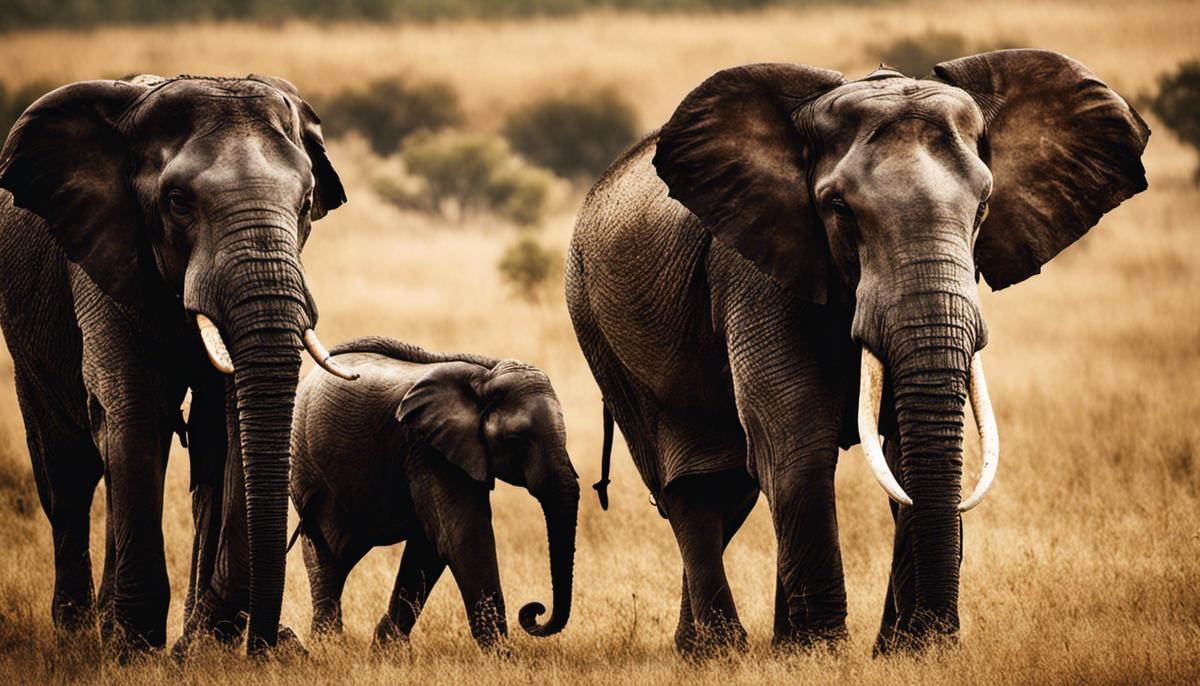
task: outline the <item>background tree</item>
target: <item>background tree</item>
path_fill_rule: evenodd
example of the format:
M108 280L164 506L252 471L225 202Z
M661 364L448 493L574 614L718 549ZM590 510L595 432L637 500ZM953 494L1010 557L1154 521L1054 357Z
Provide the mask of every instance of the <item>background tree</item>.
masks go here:
M1175 72L1159 76L1159 91L1148 103L1152 112L1187 145L1200 152L1200 60L1192 60L1180 64ZM1194 174L1194 181L1200 186L1200 164Z
M535 101L513 112L508 119L503 131L514 149L531 162L551 170L564 178L589 182L599 175L640 133L636 112L624 98L611 88L590 91L578 90L570 93L550 96Z
M319 100L315 107L321 113L323 132L330 137L337 137L351 131L359 131L370 143L376 154L387 155L395 152L405 138L422 131L436 131L459 125L464 121L457 93L448 83L430 80L414 82L402 77L390 77L371 81L363 89L343 91L334 96Z

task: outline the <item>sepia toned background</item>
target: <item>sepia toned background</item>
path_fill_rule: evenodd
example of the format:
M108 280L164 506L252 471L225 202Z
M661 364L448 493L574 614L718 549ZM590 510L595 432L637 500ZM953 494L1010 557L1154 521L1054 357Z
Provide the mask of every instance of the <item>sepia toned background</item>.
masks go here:
M387 334L436 350L463 350L526 360L547 370L564 405L571 454L583 482L573 618L561 635L536 640L513 631L513 659L485 658L470 639L459 594L448 578L437 587L406 651L375 659L367 650L373 626L385 608L402 547L377 549L353 571L344 601L347 636L333 646L307 642L310 602L299 548L289 558L283 617L306 641L311 658L289 664L248 662L243 651L205 650L182 670L163 655L126 668L101 661L95 646L58 644L49 618L53 574L50 529L38 506L6 351L0 353L0 675L13 682L514 683L816 683L1194 682L1200 678L1200 195L1194 176L1199 157L1149 107L1163 76L1200 56L1200 5L1193 2L1061 1L1051 2L718 3L558 2L539 13L534 3L462 3L394 3L412 12L371 13L325 10L316 21L271 14L294 3L255 3L253 20L223 20L230 12L183 3L185 23L129 14L117 26L90 16L50 23L39 15L0 14L0 75L5 107L64 82L137 73L241 75L256 71L290 78L325 118L331 156L351 201L316 225L303 260L321 311L320 332L328 345L359 335ZM1047 47L1073 56L1138 105L1154 132L1145 156L1150 189L1121 206L1030 281L996 294L981 286L991 340L985 354L1003 444L999 481L985 504L965 516L961 646L921 658L870 659L890 564L892 529L886 501L855 449L842 454L837 475L839 523L849 602L850 641L838 655L774 656L770 650L775 543L763 501L727 551L729 578L752 644L750 654L695 666L672 651L681 566L670 528L651 505L621 440L617 440L610 510L602 513L589 486L599 475L600 396L577 346L562 297L561 267L574 216L595 168L571 168L661 124L688 90L717 69L756 60L806 62L861 77L884 59L913 63L1006 46ZM525 492L499 484L493 500L503 588L510 609L551 596L541 512ZM175 445L168 468L164 526L172 588L169 642L179 635L191 545L187 452ZM582 138L606 141L603 146L539 148L525 121L546 132L583 120ZM103 495L95 499L92 546L97 574L103 554ZM978 443L968 436L968 485L978 471Z

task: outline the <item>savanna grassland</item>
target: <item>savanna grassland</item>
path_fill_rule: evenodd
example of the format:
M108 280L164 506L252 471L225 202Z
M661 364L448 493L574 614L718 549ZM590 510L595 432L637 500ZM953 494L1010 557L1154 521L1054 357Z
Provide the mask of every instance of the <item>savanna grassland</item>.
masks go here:
M0 355L0 673L10 682L201 683L709 683L798 681L824 683L1195 682L1200 679L1200 273L1200 192L1191 180L1197 157L1143 110L1154 132L1145 157L1151 189L1120 207L1031 281L996 294L981 287L991 338L985 355L1003 443L999 482L986 502L966 516L960 611L963 624L961 646L921 658L870 659L890 564L892 529L885 498L855 449L843 454L836 483L852 638L839 654L772 656L769 646L776 544L762 501L726 554L729 577L753 646L747 656L694 665L678 659L672 648L681 566L670 528L656 513L622 443L617 440L610 511L601 512L588 485L599 477L600 395L578 350L557 280L533 304L512 297L494 267L516 230L479 217L455 227L387 205L370 191L370 180L383 163L360 138L334 140L329 149L350 195L350 203L316 225L304 257L327 345L361 334L390 334L433 349L461 349L524 359L548 370L565 408L570 450L585 488L580 513L574 612L566 631L548 640L512 633L513 659L484 657L469 638L459 595L449 579L437 587L406 652L378 659L367 651L373 625L385 608L402 548L376 549L351 574L345 598L347 636L341 644L309 644L307 661L257 664L238 652L208 648L181 669L163 655L124 667L99 660L95 646L59 646L51 624L52 552L50 529L38 506L6 352ZM615 87L635 104L645 130L659 125L688 90L717 68L752 61L802 61L860 75L875 67L872 45L935 28L960 33L974 44L1015 44L1056 49L1077 58L1131 99L1151 91L1158 75L1200 52L1200 4L1091 2L945 4L929 2L714 15L589 14L573 18L405 25L217 24L15 32L0 36L0 82L14 86L147 72L239 75L254 71L286 76L305 93L329 94L374 77L401 74L443 79L458 88L469 125L495 131L505 114L530 98L583 83ZM551 596L544 530L537 504L522 491L500 485L493 498L502 579L513 625L517 606ZM164 528L173 596L168 626L172 642L180 630L192 540L187 454L176 445L167 474ZM300 550L290 554L283 621L307 636L310 601ZM540 237L562 254L583 190L562 183ZM103 554L103 492L95 499L92 546L97 574ZM968 434L968 485L978 470L978 444Z

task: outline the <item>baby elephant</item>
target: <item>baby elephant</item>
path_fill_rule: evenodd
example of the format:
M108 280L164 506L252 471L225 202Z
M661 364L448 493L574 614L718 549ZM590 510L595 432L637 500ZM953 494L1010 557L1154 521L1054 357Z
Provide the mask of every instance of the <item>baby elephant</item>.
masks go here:
M306 376L298 389L292 439L291 497L301 517L304 557L312 593L314 634L342 631L340 599L349 570L373 547L406 541L390 604L376 628L374 646L407 639L429 593L448 564L462 595L473 638L486 649L507 635L504 604L499 579L489 496L496 478L527 489L540 503L547 524L554 610L544 625L535 620L546 611L542 603L528 603L518 613L524 631L542 637L562 631L570 614L579 487L566 450L561 408L548 378L541 370L514 360L493 360L482 356L438 354L386 338L362 338L333 349L335 361L361 377L349 382L318 370Z

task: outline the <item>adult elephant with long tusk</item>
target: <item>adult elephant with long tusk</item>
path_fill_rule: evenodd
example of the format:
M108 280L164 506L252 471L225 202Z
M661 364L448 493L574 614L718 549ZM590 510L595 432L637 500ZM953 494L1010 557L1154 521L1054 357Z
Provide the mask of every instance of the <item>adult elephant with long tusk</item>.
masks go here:
M1147 188L1141 157L1150 131L1130 105L1077 61L1039 49L989 52L940 64L928 79L915 80L883 67L855 82L829 70L794 64L756 64L720 71L685 97L665 126L633 147L596 183L580 212L568 257L567 298L579 342L604 395L606 431L615 417L644 480L678 539L684 570L677 646L684 651L742 644L746 640L723 570L722 553L762 491L768 499L778 543L774 639L801 646L837 641L845 635L846 597L837 533L833 477L839 449L861 442L871 470L891 499L896 528L892 570L876 651L916 648L959 632L960 513L980 503L996 476L1000 443L979 353L988 340L976 287L980 272L995 290L1024 280L1124 200ZM961 499L963 426L968 399L981 431L983 466L975 490Z
M140 76L129 80L79 82L55 90L35 102L14 125L0 157L0 325L14 362L17 388L42 505L52 524L55 556L54 621L62 630L87 630L100 617L102 635L119 652L164 646L169 593L161 520L165 464L173 431L189 446L196 534L181 649L199 632L214 632L230 641L240 636L249 615L248 649L255 654L276 646L283 587L290 426L303 346L330 372L347 378L312 333L318 317L299 258L313 222L345 202L343 188L325 150L317 116L289 82L270 77L222 78ZM100 477L106 480L106 552L98 603L94 600L89 552L89 509ZM186 423L179 408L188 388L193 394Z

